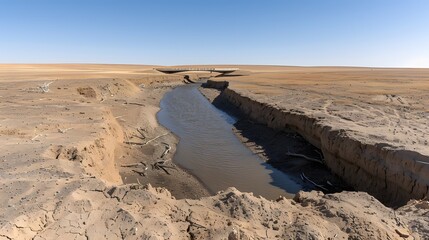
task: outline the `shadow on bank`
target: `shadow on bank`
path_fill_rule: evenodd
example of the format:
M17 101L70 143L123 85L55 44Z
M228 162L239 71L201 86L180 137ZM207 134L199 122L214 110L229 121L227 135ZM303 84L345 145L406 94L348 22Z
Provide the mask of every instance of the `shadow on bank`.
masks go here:
M331 172L329 168L323 164L323 155L319 149L312 145L300 135L291 129L285 129L281 131L275 130L263 124L254 121L237 106L228 101L224 91L228 88L229 84L227 81L217 81L209 80L201 85L204 88L215 89L220 92L212 101L213 105L239 120L233 124L234 131L243 144L266 161L266 163L288 175L298 184L302 186L302 190L306 191L317 190L327 193L340 192L346 190L351 191L354 189L348 185L339 177ZM281 183L277 183L274 175L272 185L281 186Z

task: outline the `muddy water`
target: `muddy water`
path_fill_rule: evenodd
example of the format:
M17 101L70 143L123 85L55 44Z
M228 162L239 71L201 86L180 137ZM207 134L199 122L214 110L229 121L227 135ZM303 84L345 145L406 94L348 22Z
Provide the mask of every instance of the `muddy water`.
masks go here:
M169 129L180 138L173 161L193 174L213 193L233 186L241 191L252 192L256 195L260 195L270 199L276 199L279 195L290 196L302 188L292 180L287 175L266 163L242 144L234 134L232 128L235 120L230 116L214 107L199 91L197 85L185 85L176 88L165 95L161 102L161 109L156 116L161 124Z

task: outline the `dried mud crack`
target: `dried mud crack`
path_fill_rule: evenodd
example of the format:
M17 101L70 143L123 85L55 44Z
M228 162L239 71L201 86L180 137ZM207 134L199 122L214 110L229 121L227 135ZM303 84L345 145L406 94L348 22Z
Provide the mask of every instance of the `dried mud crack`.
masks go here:
M405 239L429 239L428 217L429 205L426 200L412 200L394 210L384 205L374 197L364 192L347 192L325 194L320 191L300 192L292 199L282 198L272 201L230 188L211 196L197 180L179 168L175 170L166 168L170 174L150 166L175 166L169 160L175 152L177 139L158 124L155 117L162 94L184 81L183 75L167 75L155 72L151 66L73 65L49 65L30 68L26 65L10 65L0 68L1 87L0 92L0 138L2 154L0 158L0 201L0 239ZM315 120L307 119L297 111L290 113L304 123L291 128L314 146L322 150L320 154L305 144L312 151L289 151L290 156L300 154L312 159L323 159L332 169L365 179L362 171L368 171L366 166L351 167L353 175L348 171L349 165L339 165L336 160L344 157L342 151L334 152L339 140L372 157L380 147L382 155L393 156L394 162L404 155L392 155L390 147L370 143L361 146L350 140L348 133L318 125ZM253 130L266 125L272 129L283 129L285 123L281 114L266 104L251 105L252 99L263 102L252 95L229 92L225 97L231 102L244 97L237 106L254 110L248 112L252 122L241 121L236 133L249 139L248 146L268 158L275 159L281 147L276 141L267 141L263 137L303 140L292 132L280 134L266 130L267 134L256 140ZM390 165L377 168L381 183L374 185L389 193L392 183L398 184L398 193L391 198L400 201L420 195L428 190L421 180L412 178L426 167L408 161L406 167L410 169L406 196L400 184L392 180ZM406 104L407 98L389 95L393 102ZM318 184L310 168L303 173L308 178ZM189 74L187 82L193 81L205 76ZM334 112L333 104L326 107L327 112ZM421 162L427 160L407 152ZM129 165L135 165L134 169L146 175L135 173ZM325 138L319 145L316 140L321 136ZM266 118L259 119L258 112L262 112ZM318 134L306 136L305 131ZM287 122L288 128L295 125ZM133 141L141 144L126 144ZM70 67L75 71L66 71Z

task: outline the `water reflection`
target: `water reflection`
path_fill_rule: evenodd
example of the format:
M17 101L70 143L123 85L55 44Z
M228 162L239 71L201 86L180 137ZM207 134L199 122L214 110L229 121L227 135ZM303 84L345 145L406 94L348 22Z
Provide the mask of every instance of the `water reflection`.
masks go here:
M175 163L188 170L203 182L212 193L234 186L241 191L252 192L256 195L260 195L270 199L276 199L279 195L288 196L300 190L301 186L294 182L284 173L267 164L254 154L241 143L231 130L232 126L236 120L230 116L216 108L205 99L198 90L198 85L185 85L176 88L165 95L161 102L161 110L157 115L159 122L177 135L180 139L174 159Z

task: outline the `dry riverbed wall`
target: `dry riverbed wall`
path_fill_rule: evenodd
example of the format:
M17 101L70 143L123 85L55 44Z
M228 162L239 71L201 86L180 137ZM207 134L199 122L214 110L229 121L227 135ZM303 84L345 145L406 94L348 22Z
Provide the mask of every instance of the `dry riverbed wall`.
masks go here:
M293 129L301 135L312 144L322 150L325 163L330 169L358 191L366 191L388 205L393 206L404 205L409 199L421 199L429 196L429 157L413 151L383 143L378 143L357 135L353 131L348 131L332 125L322 116L313 116L301 110L287 109L282 109L274 104L255 100L251 93L247 93L227 88L217 97L233 105L252 120L277 130Z

